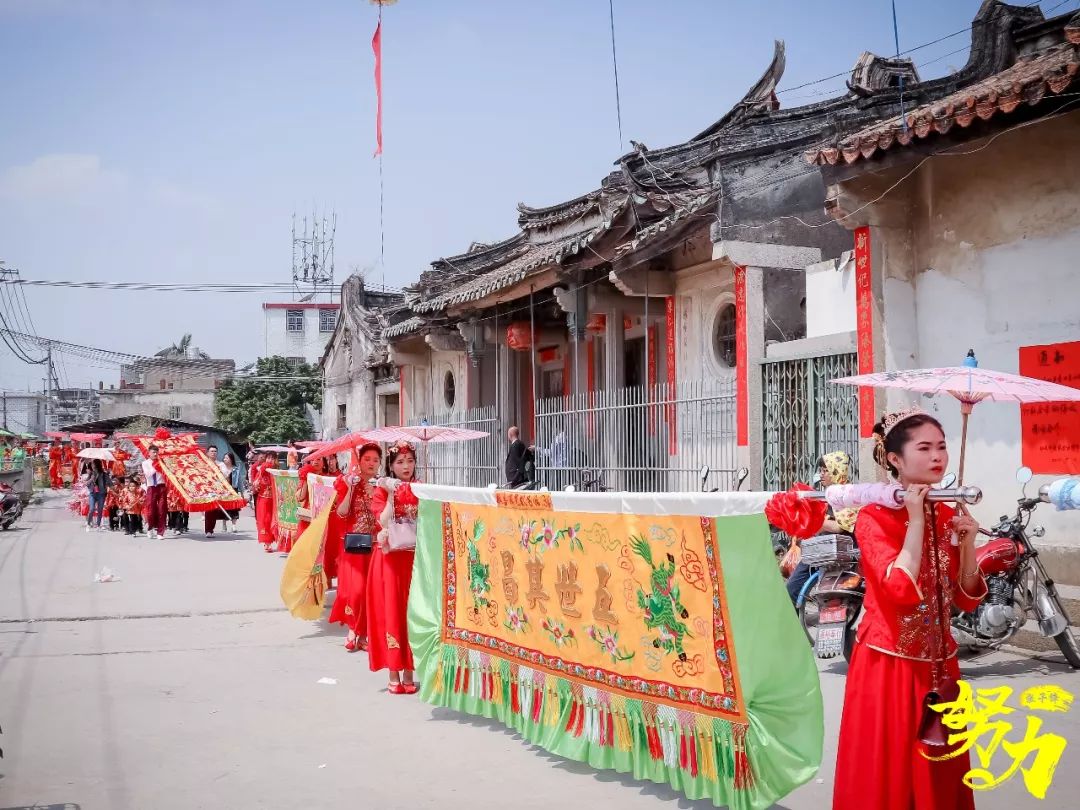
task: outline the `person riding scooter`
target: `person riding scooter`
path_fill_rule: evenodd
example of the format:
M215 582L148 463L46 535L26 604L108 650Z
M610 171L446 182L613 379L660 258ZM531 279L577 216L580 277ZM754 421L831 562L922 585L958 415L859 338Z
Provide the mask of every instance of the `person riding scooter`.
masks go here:
M851 459L845 451L836 451L820 457L817 464L821 488L836 484L851 484L850 475ZM829 512L819 534L843 534L854 538L853 532L858 509L843 509L836 512L829 506ZM797 604L798 598L811 573L811 568L804 562L800 561L786 582L786 587L793 604Z

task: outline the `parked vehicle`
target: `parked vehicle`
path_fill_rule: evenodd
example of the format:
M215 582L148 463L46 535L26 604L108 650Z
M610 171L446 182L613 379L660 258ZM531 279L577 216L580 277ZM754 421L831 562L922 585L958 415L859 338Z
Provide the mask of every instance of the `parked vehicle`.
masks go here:
M19 520L23 512L23 505L21 499L11 486L0 482L0 530L6 531Z
M1031 469L1024 467L1017 471L1017 481L1024 486L1014 516L1003 515L994 527L979 530L992 539L977 550L977 564L987 583L988 594L973 613L954 613L951 624L953 635L959 646L976 649L995 648L1009 641L1031 617L1035 620L1043 637L1053 638L1071 666L1080 670L1080 644L1054 584L1039 559L1039 553L1028 537L1043 537L1046 531L1040 526L1029 526L1033 510L1046 500L1045 487L1036 498L1027 498L1026 487L1032 477Z
M612 490L604 485L601 472L586 469L582 469L580 476L580 483L576 491L585 492L607 492Z
M845 660L849 660L854 647L856 623L861 613L865 594L865 581L859 567L859 552L850 536L829 534L804 540L802 544L802 560L811 568L811 572L796 601L796 607L804 630L818 657L824 659L843 654Z

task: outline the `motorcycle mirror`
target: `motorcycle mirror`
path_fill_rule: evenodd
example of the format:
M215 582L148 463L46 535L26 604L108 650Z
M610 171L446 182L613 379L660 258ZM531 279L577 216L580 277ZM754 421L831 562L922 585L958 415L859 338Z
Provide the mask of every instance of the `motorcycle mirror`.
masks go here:
M571 484L572 485L568 485L564 488L564 492L572 493L576 491L576 490L575 486Z
M737 472L737 489L741 486L744 481L748 478L749 474L749 469L745 467L741 467Z
M711 471L710 466L706 464L701 467L699 473L700 479L703 481L707 479Z
M1033 476L1033 472L1030 467L1022 466L1016 471L1016 479L1018 483L1026 484L1032 480Z
M812 479L812 484L815 488L819 486L822 481L822 477L820 473L815 473Z
M942 480L940 486L942 489L949 489L954 487L957 479L957 474L949 472Z

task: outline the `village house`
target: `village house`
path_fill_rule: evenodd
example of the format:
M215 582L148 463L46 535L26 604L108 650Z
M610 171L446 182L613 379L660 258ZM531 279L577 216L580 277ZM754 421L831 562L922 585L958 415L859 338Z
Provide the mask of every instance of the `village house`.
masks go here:
M166 350L151 358L142 358L121 367L119 387L99 391L100 406L98 416L104 420L133 417L143 415L165 420L178 420L202 424L212 424L214 420L214 402L217 388L235 373L235 361L230 359L213 359L196 349L190 351L186 349L182 355Z
M959 366L970 347L982 367L1080 386L1080 310L1075 293L1080 277L1076 256L1080 254L1080 105L1076 104L1080 63L1080 12L1044 20L1039 11L987 3L979 15L1008 10L1009 27L976 27L971 57L959 87L946 94L922 92L917 85L907 97L906 115L859 128L844 127L831 139L807 151L806 161L819 167L828 187L825 210L855 236L854 256L808 269L808 321L826 331L830 323L856 332L861 361L872 370ZM1020 491L1012 472L1023 463L1039 475L1030 489L1061 475L1080 473L1080 406L1064 403L1021 408L1014 404L983 402L973 409L966 462L967 478L984 489L984 506L977 512L986 521L1012 510ZM1080 564L1064 548L1080 549L1080 517L1046 508L1036 518L1048 530L1043 553L1060 580L1080 584ZM942 420L955 448L960 434L960 405L949 396L920 402ZM871 414L912 404L911 394L881 391L867 403ZM864 439L864 465L872 443Z
M428 422L476 427L491 433L489 440L434 450L429 475L440 481L478 485L501 481L506 428L515 423L538 449L539 474L548 486L585 485L599 473L605 486L630 489L696 489L702 463L715 470L707 487L729 488L737 466L751 469L750 485L774 490L811 477L819 454L844 448L873 476L859 438L888 403L880 397L861 415L858 391L828 381L861 370L958 363L972 346L986 366L1015 370L997 351L993 334L1016 329L1012 315L975 313L961 339L953 313L966 310L942 301L948 286L976 280L981 297L997 295L995 306L1023 303L1000 274L967 279L954 257L999 249L1002 262L1022 241L1032 260L1064 255L1076 210L1074 177L1061 170L1072 131L1064 121L1046 122L1033 151L1004 138L972 158L972 170L957 168L958 156L933 160L891 194L893 184L935 147L922 136L909 137L901 121L972 96L981 122L981 93L1000 75L1033 59L1052 59L1040 90L975 126L971 138L1043 113L1075 75L1075 45L1068 45L1069 16L1044 21L1039 10L986 0L973 22L969 63L957 73L924 82L912 62L864 53L855 60L846 94L783 110L776 89L786 65L782 42L760 79L728 113L685 143L654 151L637 142L593 191L545 208L519 205L519 231L505 240L437 260L382 318L389 325L365 338L365 382L352 392L365 401L346 405L348 427L387 423L395 405L400 423ZM877 301L871 353L856 317L855 250L859 224L868 225ZM1009 214L975 214L1016 171L1057 181L1037 204L1017 192ZM1075 319L1063 295L1041 325L1030 330L1031 344L1063 342ZM1015 457L1019 420L1015 407L986 405L977 418L1010 419ZM1004 242L987 236L1001 217L1011 217ZM943 198L959 219L946 228L941 207ZM323 364L345 339L336 332ZM882 226L886 210L906 224ZM891 252L906 257L895 268L883 258ZM913 131L943 126L936 115ZM1037 153L1044 167L1014 158ZM964 192L962 175L983 186ZM877 228L901 228L903 236L873 232ZM902 314L882 314L892 298Z

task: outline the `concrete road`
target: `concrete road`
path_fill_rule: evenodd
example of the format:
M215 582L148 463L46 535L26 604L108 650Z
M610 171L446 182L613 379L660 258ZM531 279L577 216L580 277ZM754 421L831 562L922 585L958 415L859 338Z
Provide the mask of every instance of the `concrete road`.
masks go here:
M293 620L280 607L276 591L282 559L259 549L249 515L242 522L243 533L203 542L199 531L184 539L152 541L111 534L86 534L57 497L29 510L18 530L0 535L0 742L0 810L29 807L74 810L191 810L195 808L474 808L618 807L622 810L668 806L698 810L712 805L687 801L669 789L567 761L537 749L495 723L430 707L411 697L387 695L382 677L368 672L364 654L345 654L339 629ZM1020 776L996 791L977 795L978 808L1075 808L1080 782L1080 708L1047 718L1045 728L1071 740L1047 800L1038 803L1026 793ZM963 664L977 686L1056 684L1080 694L1080 679L1053 654L1040 658L997 653ZM817 777L776 806L795 810L829 807L845 673L843 662L822 663L821 675L826 707L825 763ZM98 585L92 578L105 565L116 571L121 580Z

